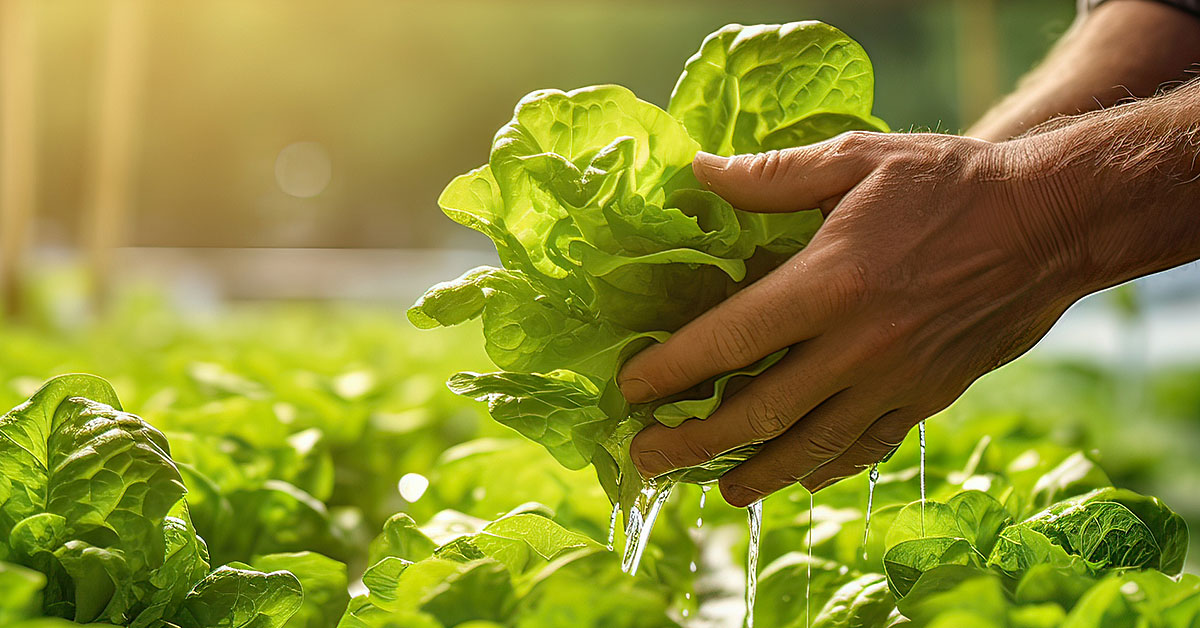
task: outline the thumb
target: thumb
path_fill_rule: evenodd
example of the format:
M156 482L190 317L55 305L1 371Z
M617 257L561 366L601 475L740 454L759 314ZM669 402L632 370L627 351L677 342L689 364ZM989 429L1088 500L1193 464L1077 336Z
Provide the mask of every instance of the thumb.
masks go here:
M792 212L820 207L826 209L873 171L886 144L890 143L885 133L850 132L824 142L802 147L725 157L703 152L698 152L693 161L693 171L700 182L739 209L757 212Z

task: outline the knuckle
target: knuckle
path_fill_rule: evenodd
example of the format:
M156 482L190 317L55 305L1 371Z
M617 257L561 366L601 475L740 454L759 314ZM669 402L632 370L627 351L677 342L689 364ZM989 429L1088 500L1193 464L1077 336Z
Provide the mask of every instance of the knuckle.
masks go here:
M753 155L750 162L749 171L759 180L765 183L772 183L784 178L789 174L789 166L790 160L787 152L776 150L771 150Z
M901 420L898 416L885 416L869 429L866 432L860 440L864 447L874 453L886 453L899 446L905 439L916 421Z
M775 437L784 431L787 426L787 414L784 410L785 406L777 396L772 394L755 393L748 400L746 410L746 422L749 433L756 440L765 440Z
M663 361L660 366L661 370L660 374L645 378L645 381L665 379L672 382L685 382L689 380L691 375L690 370L683 361L672 359Z
M845 448L844 438L835 425L818 424L811 426L805 430L803 448L812 458L822 461L830 460L841 454Z
M688 465L691 465L710 460L716 455L703 441L685 431L681 436L680 443L688 459L682 461L676 460L672 462L682 462Z
M722 367L733 367L742 366L751 362L756 358L755 351L757 344L753 326L750 321L745 318L739 318L730 321L712 332L711 345L715 356Z
M805 478L815 473L812 469L803 469L794 464L779 472L781 483L788 485L794 484L800 482Z
M901 325L885 322L866 328L859 338L855 354L858 362L864 364L874 363L879 367L891 370L897 362L903 359L904 353L902 349L906 333ZM899 372L907 372L909 367L901 366ZM919 379L919 372L912 373ZM911 387L912 378L907 385ZM885 385L885 392L892 392L887 390ZM905 389L901 386L900 391Z
M898 178L904 178L908 179L917 176L929 169L930 159L924 155L904 152L891 155L880 161L876 172L885 179Z
M903 436L898 437L880 432L879 433L868 431L860 440L860 444L866 452L869 457L882 457L900 445L903 441Z
M832 140L835 154L839 155L859 151L876 145L879 141L881 134L865 131L856 130L846 132L837 136Z
M834 272L830 279L830 292L832 296L835 310L842 313L851 311L868 302L874 294L873 284L869 267L865 261L847 255L842 261L841 268Z

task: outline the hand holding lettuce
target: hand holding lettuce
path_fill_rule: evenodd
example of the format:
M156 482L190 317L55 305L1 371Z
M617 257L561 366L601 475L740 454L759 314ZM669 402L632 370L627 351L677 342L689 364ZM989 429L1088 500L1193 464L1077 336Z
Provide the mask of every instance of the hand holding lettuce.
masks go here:
M742 212L700 186L690 163L700 149L725 155L816 142L853 129L887 130L871 113L873 78L870 61L860 46L837 29L816 21L769 26L728 26L710 35L685 67L666 111L640 100L625 88L608 84L571 91L543 90L527 95L495 138L488 164L451 181L438 203L452 220L486 234L496 246L503 268L480 268L431 289L408 311L411 322L424 329L481 318L488 355L504 371L488 374L460 373L450 380L453 390L486 401L494 418L545 446L562 465L575 469L592 464L610 498L628 507L643 485L628 454L629 441L640 428L656 420L675 425L687 418L704 418L716 408L727 383L735 376L753 376L781 356L772 355L739 374L725 373L692 390L652 405L629 407L615 387L615 374L624 359L648 345L665 340L674 330L759 277L805 245L822 222L818 211L768 215ZM684 480L712 480L746 454L734 452L703 467L675 473Z

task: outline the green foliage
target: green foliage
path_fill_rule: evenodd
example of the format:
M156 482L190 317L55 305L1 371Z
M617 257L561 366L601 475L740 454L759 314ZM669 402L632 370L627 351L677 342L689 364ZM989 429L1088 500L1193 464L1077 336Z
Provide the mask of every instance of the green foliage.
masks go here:
M193 528L184 496L186 490L164 435L134 415L122 411L114 391L104 380L88 375L65 375L51 380L0 419L0 560L0 578L6 584L0 612L13 621L43 613L84 623L99 621L122 626L150 627L169 621L181 628L281 627L300 603L299 582L288 572L270 573L222 567L209 574L208 550Z
M229 307L213 318L193 307L184 315L153 300L126 299L107 317L82 325L57 284L41 286L60 300L45 320L27 326L0 323L0 398L6 406L30 399L0 420L0 626L59 628L93 620L132 626L442 627L671 626L688 610L730 609L741 590L714 590L714 582L740 584L745 515L711 499L701 509L698 486L680 485L662 512L636 579L621 573L616 553L605 551L611 498L630 498L638 489L626 452L628 438L651 420L670 425L712 413L733 377L754 377L780 355L656 405L626 408L611 381L621 361L759 275L806 242L821 221L815 212L773 217L745 214L700 189L687 166L697 149L726 153L818 141L850 128L885 129L871 114L869 62L856 44L825 24L801 23L779 27L729 27L711 35L688 65L666 112L615 86L530 94L498 137L487 165L451 182L440 203L451 218L493 238L504 268L480 268L429 291L408 314L418 328L465 324L465 331L418 336L388 308L305 305ZM1190 454L1200 436L1200 395L1195 368L1146 374L1146 405L1129 412L1110 394L1128 373L1092 365L1024 362L989 376L929 425L928 501L921 505L916 452L905 446L884 466L864 547L864 483L848 480L819 493L813 510L803 489L786 490L766 503L757 620L765 626L831 626L1191 626L1200 621L1200 580L1180 571L1189 539L1182 519L1200 514ZM494 422L441 385L442 373L485 369L488 356L501 372L452 376L454 392L486 401ZM124 412L110 386L97 378L77 375L37 386L52 375L72 371L103 373L148 422ZM682 476L694 480L712 478L750 452L742 450ZM424 494L401 496L396 483L408 472L430 480ZM1164 495L1180 514L1152 499L1113 486ZM480 324L486 346L467 340Z
M617 369L633 352L659 340L805 246L821 223L820 213L758 214L740 211L697 183L690 164L699 149L728 155L812 143L851 129L887 130L871 113L873 78L870 62L862 48L839 30L817 21L771 26L728 26L709 36L686 66L666 112L616 85L532 92L518 103L512 120L496 134L488 164L452 180L439 203L452 220L488 235L495 245L504 268L477 268L452 281L434 286L408 311L411 322L422 329L456 324L481 317L487 353L502 372L483 374L463 372L449 380L453 391L487 402L493 418L544 446L567 469L593 465L610 499L627 508L642 486L627 453L629 438L654 419L670 425L712 414L732 376L755 376L780 357L772 356L742 372L726 374L685 395L645 408L629 408L614 386ZM686 481L712 480L748 454L742 453L678 475Z
M673 93L668 112L683 122L704 151L717 154L756 152L814 143L851 130L888 131L886 124L871 115L874 87L872 66L863 48L839 31L819 22L807 21L782 25L728 26L708 36L697 54L689 59Z
M300 308L236 310L218 319L219 327L187 327L168 312L152 308L89 340L22 328L4 328L10 351L0 363L6 395L33 396L25 375L71 368L103 370L119 383L127 405L152 416L171 442L168 450L152 427L117 421L133 443L154 444L177 469L188 492L163 517L163 566L151 580L175 596L154 612L180 626L208 620L201 610L224 609L229 620L286 626L447 626L446 621L476 626L671 625L684 607L701 614L738 605L706 589L712 581L739 577L735 565L744 559L744 513L726 508L713 493L702 511L697 505L700 488L682 485L663 510L637 577L621 574L617 554L604 551L610 507L590 471L568 471L540 446L524 438L495 438L507 430L473 411L475 405L442 389L430 373L462 358L463 336L454 345L395 324L395 312L318 314ZM862 556L864 482L843 482L816 495L816 510L800 488L784 492L765 504L757 625L806 626L805 592L812 567L810 608L814 626L878 626L901 620L918 626L1189 626L1199 607L1193 577L1158 577L1153 560L1145 568L1099 566L1096 556L1143 556L1153 537L1158 567L1177 571L1185 539L1176 517L1156 500L1103 489L1114 483L1093 457L1046 430L1085 420L1083 434L1102 434L1109 419L1099 401L1110 387L1107 379L1060 365L1053 368L1024 363L989 377L960 403L929 423L928 499L922 524L915 447L904 446L882 468L865 558ZM26 627L78 625L45 614L55 591L75 590L11 559L0 565L0 622ZM255 591L219 580L192 594L188 616L183 601L210 572L197 558L200 536L227 555L230 571L248 568L263 575L252 579L276 587L252 615L232 591ZM1042 523L1046 510L1090 513L1086 521L1149 531L1132 548L1074 540L1136 538L1128 534L1080 536L1085 518L1057 532ZM1158 404L1175 412L1198 406L1181 372L1154 377L1151 390L1171 390ZM1055 397L1071 392L1070 407L1039 403L1027 418L1014 413L1035 387L1023 379L1046 380ZM405 471L424 474L431 481L426 492L414 502L399 500L396 482ZM1001 537L1023 541L1022 552L1038 552L1022 562L999 561ZM122 416L110 387L88 389L114 410L96 414L106 422ZM912 552L908 559L897 548L948 543L950 551ZM346 582L364 581L366 592L347 604ZM79 570L96 591L112 578ZM390 507L392 516L370 523L367 514ZM22 427L27 443L43 439L42 431ZM723 553L732 576L709 559ZM1147 419L1135 427L1140 437L1156 423ZM1004 404L990 409L988 395L999 394ZM703 516L705 536L694 533L696 518ZM814 559L804 552L811 527ZM296 338L320 339L298 347Z
M644 580L635 580L618 571L617 557L587 537L568 531L550 519L532 512L515 512L491 522L472 523L460 513L441 512L424 532L405 517L393 518L373 544L375 562L362 577L369 592L352 600L340 628L391 626L458 626L470 622L492 622L504 625L548 627L590 625L655 626L675 625L667 618L662 597L654 593ZM463 522L450 535L438 520ZM444 539L437 547L431 537Z

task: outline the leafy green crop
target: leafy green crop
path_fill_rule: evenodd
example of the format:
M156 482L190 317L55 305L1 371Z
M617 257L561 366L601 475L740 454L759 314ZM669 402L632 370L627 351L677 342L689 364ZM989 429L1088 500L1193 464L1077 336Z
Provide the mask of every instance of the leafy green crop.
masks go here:
M408 311L411 322L421 328L453 325L481 317L488 355L503 372L456 374L450 381L451 390L486 402L494 419L544 446L563 465L574 470L592 464L611 499L627 505L642 487L627 452L630 437L653 419L673 426L690 417L705 418L714 410L730 377L755 375L781 356L773 355L741 373L728 373L677 399L647 407L629 408L615 387L615 375L622 361L646 345L667 338L671 332L766 272L807 243L821 223L820 213L756 214L738 210L696 182L690 163L700 149L725 155L813 143L852 129L887 130L871 113L874 74L864 49L837 29L817 21L768 26L728 26L710 35L687 63L666 112L616 85L533 92L520 101L511 121L496 134L488 164L452 180L438 202L449 218L487 235L495 245L504 268L481 267L431 289ZM744 456L744 452L682 475L684 479L711 480Z
M0 418L0 540L0 580L5 580L0 614L11 620L44 614L86 623L99 621L121 626L159 626L165 620L180 628L281 627L301 604L301 587L295 576L283 570L264 573L233 564L210 572L206 543L195 533L184 497L186 490L164 435L137 417L123 411L113 389L103 380L89 375L67 375L51 379L28 400Z
M284 628L324 627L370 621L369 626L438 626L470 616L467 626L687 625L680 612L709 619L724 609L715 625L737 625L745 554L745 514L711 498L699 508L700 487L683 484L663 510L637 576L622 574L616 554L603 550L611 508L589 471L569 471L536 444L487 419L478 405L445 390L434 374L469 356L470 329L448 331L435 337L395 324L395 311L344 306L240 305L201 326L162 306L120 312L84 335L1 323L0 391L9 405L32 396L44 375L66 369L96 370L118 384L125 408L134 407L169 440L168 456L187 489L170 547L189 548L186 520L211 553L186 586L194 602L164 614L163 628L226 620L219 626L243 624L250 606L224 594L265 585L278 588L260 602L276 610L259 622L271 626L292 612ZM800 487L780 493L765 504L757 626L807 626L805 590L813 626L1191 626L1200 615L1200 579L1172 574L1180 561L1184 536L1178 518L1159 501L1110 488L1114 483L1162 493L1181 515L1196 519L1186 488L1194 468L1182 453L1147 468L1140 454L1103 444L1104 469L1091 452L1098 443L1195 433L1198 407L1195 367L1155 373L1147 380L1147 402L1137 423L1110 401L1123 370L1022 361L986 378L928 426L927 501L922 529L917 449L906 445L882 468L864 556L863 508L867 501L865 477L828 488L816 496L816 510ZM48 614L44 604L61 585L10 557L0 560L0 625L23 628L69 628L80 624ZM419 600L404 608L371 599L387 593L389 569L446 559L454 573L418 583L426 566L398 577ZM430 486L417 501L399 498L397 480L410 471L424 475ZM1047 560L1000 561L1002 537L1024 541L1021 552L1042 551ZM955 545L933 555L887 551L913 541ZM160 577L189 562L187 551L165 558ZM1070 527L1047 526L1047 513L1075 512ZM74 389L112 406L109 387ZM265 575L290 572L303 590L302 601L283 574L245 579L247 570ZM76 583L99 592L110 578L87 576ZM138 443L158 443L156 431L137 424ZM497 518L506 521L490 529L504 539L492 544L478 537ZM1161 470L1172 483L1146 484L1146 470ZM1104 521L1110 534L1076 534ZM212 566L228 564L202 588ZM10 536L0 535L0 546L11 552Z
M989 569L1016 581L1036 566L1051 566L1072 575L1094 575L1110 569L1154 569L1173 575L1181 571L1189 535L1182 518L1156 499L1109 487L1065 500L1021 522L1013 523L1011 516L996 498L980 491L961 491L944 504L934 501L910 504L899 512L887 534L883 564L892 590L902 599L928 579L946 578L931 575L946 566L954 566L948 573Z
M392 626L435 628L463 625L498 625L545 628L587 626L662 627L676 625L667 616L662 600L638 581L619 572L616 556L588 537L568 531L541 513L517 510L488 523L451 511L444 511L423 530L404 514L391 518L372 546L373 564L362 577L368 593L353 599L338 628L378 628Z
M830 541L850 541L850 565L792 550L771 561L761 573L757 619L765 625L805 627L804 607L811 608L812 626L983 626L1099 628L1109 626L1190 626L1200 619L1200 579L1190 574L1178 577L1189 535L1181 517L1156 499L1109 486L1072 496L1020 521L1009 508L1021 510L1026 498L1004 481L983 490L957 490L946 499L887 506L876 512L872 533L883 537L865 546L869 556L861 556L859 534L837 535ZM1040 486L1060 480L1064 467L1084 468L1071 457L1037 479ZM1074 494L1078 484L1061 488ZM882 564L883 574L872 572ZM807 600L798 591L810 592Z

